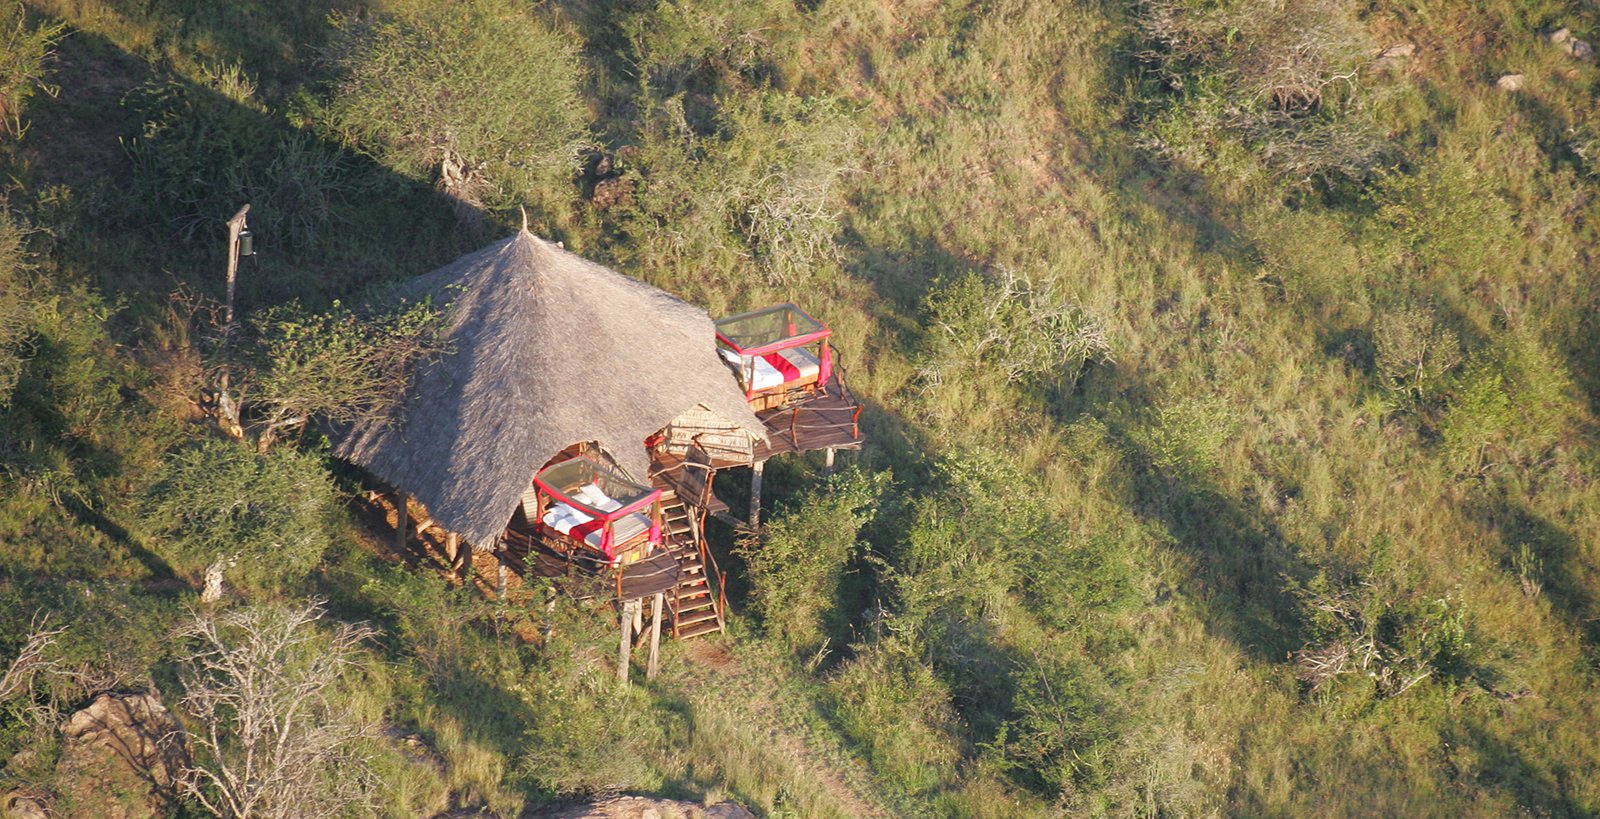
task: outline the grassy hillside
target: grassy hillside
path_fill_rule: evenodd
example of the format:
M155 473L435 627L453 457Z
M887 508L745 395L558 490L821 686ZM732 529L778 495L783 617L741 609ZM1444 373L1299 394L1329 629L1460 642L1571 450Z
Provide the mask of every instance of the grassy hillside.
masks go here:
M1145 814L1600 814L1600 276L1595 269L1600 67L1577 41L1600 39L1593 8L1555 1L1144 0L1112 3L679 0L672 2L342 0L312 3L34 0L0 7L0 388L0 661L17 657L36 612L69 629L51 649L69 673L45 673L0 705L0 788L28 787L69 812L79 794L61 772L55 718L105 690L161 690L172 707L195 682L174 632L192 619L205 566L236 543L236 610L327 599L330 619L374 626L335 693L339 708L375 730L341 763L373 772L354 811L411 816L479 806L504 816L558 798L631 790L694 799L735 798L770 816ZM395 558L351 468L330 460L316 426L260 453L220 437L199 406L218 373L225 219L248 200L260 252L240 269L239 381L259 420L284 381L334 383L375 322L393 337L427 316L358 317L369 289L427 271L512 229L524 207L536 232L719 313L793 299L830 323L864 413L869 446L837 477L805 458L772 464L767 493L780 507L759 542L714 532L738 599L726 641L670 646L660 682L614 693L608 617L531 588L503 603Z

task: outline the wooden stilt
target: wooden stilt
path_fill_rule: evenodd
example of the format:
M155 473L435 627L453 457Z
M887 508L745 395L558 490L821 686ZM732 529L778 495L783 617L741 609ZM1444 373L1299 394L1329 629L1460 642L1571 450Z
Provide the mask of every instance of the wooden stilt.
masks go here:
M659 654L659 649L663 615L664 593L658 593L653 597L652 610L652 620L646 676L646 680L654 680L657 675Z
M619 684L626 685L628 681L629 667L632 644L632 636L631 631L635 614L639 610L641 601L636 599L623 603L621 615L618 676Z
M460 548L459 536L453 532L446 535L444 547L448 566L452 574L459 574Z
M635 635L643 635L643 608L642 599L634 606L633 631Z
M503 601L507 598L508 570L503 554L499 551L496 551L495 555L498 566L496 592L498 600Z
M396 513L395 547L397 551L402 552L406 549L409 533L409 526L410 522L407 497L404 493L398 492L393 497Z
M750 497L749 526L752 530L759 530L761 494L761 487L764 471L765 460L758 460L752 466L751 490Z
M831 447L825 449L825 474L833 474L835 467L835 449Z

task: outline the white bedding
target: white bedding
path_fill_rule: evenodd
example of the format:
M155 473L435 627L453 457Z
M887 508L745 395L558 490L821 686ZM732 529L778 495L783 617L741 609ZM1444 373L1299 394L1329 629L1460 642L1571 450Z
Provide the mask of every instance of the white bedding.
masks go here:
M780 386L786 382L782 373L762 356L751 356L754 363L753 369L750 373L751 383L746 385L748 390L757 391ZM777 352L800 372L797 381L818 376L820 372L820 362L817 357L804 348L791 348ZM742 373L746 371L739 355L731 350L719 347L719 351L725 359L739 369Z
M556 502L548 509L543 518L544 524L564 534L570 534L573 528L594 520L593 516L589 515L566 503ZM650 519L641 513L632 513L612 523L614 544L620 544L650 528ZM609 512L620 508L621 504L603 493L596 484L590 483L571 493L574 499L589 506ZM597 549L601 548L603 529L597 529L585 535L584 542Z

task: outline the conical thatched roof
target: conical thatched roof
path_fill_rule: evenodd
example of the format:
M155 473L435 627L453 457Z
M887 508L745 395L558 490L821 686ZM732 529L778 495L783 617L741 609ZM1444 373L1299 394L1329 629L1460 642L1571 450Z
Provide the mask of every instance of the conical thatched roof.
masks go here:
M447 328L452 352L420 372L413 389L389 420L362 423L345 436L334 452L420 500L437 523L473 544L486 545L505 527L536 471L566 446L594 440L640 481L649 469L642 440L684 413L703 406L763 439L764 427L750 410L732 374L715 353L713 323L706 312L660 290L583 259L524 231L414 280L402 290L409 297L431 296L436 304L450 304Z

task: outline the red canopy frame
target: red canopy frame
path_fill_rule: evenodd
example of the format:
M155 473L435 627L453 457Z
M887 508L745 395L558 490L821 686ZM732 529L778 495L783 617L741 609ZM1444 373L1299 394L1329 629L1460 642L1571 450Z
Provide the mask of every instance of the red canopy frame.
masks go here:
M534 483L540 494L566 504L593 519L568 533L557 533L575 540L581 545L587 546L586 536L597 529L601 531L601 550L609 560L616 560L613 523L627 516L653 508L663 495L659 489L643 487L622 477L603 465L583 455L544 467L534 478ZM595 483L598 487L599 481L584 478L596 477L613 484L644 490L642 494L613 510L601 510L572 496L547 480L553 470L577 471L582 484ZM661 544L661 522L659 514L651 514L647 542L653 547ZM534 524L543 529L551 529L543 521L544 505L541 501ZM600 487L609 497L611 493ZM572 482L570 478L562 483Z
M760 356L781 372L794 367L776 354L784 350L818 344L819 371L816 384L820 388L828 383L832 373L831 346L826 340L832 335L828 327L792 303L784 303L720 319L716 323L716 340L741 357L741 377L746 390L746 401L754 399L759 391L753 388L754 359ZM783 312L782 323L783 331L779 332L774 328L762 333L743 334L734 329L744 325L772 320L779 312ZM784 384L772 389L781 389L793 379L786 378Z

